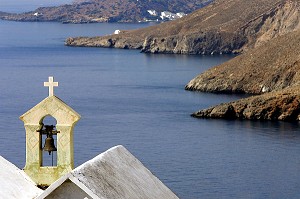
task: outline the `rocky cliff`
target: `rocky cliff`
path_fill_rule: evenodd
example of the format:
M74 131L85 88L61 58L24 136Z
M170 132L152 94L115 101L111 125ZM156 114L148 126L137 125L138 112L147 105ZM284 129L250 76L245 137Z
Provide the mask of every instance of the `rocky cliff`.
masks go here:
M75 46L90 46L141 49L142 52L151 53L168 53L191 54L218 54L242 52L262 45L271 39L295 30L298 30L300 26L298 20L300 16L298 0L253 0L249 1L243 0L217 0L209 5L192 13L184 18L150 27L133 31L124 32L123 34L92 38L71 38L66 41L66 45Z
M158 13L164 11L168 11L176 13L179 12L189 13L210 3L213 0L167 0L163 1L159 0L145 0L141 1L133 0L80 0L70 4L52 7L41 7L33 11L19 14L9 14L0 17L2 19L20 21L55 21L67 23L80 23L103 22L135 22L142 21L146 18L154 18L146 10L154 10ZM155 17L159 19L159 16Z
M227 93L242 93L259 94L272 91L277 91L292 86L300 85L300 58L299 54L300 50L300 31L294 31L278 37L265 44L255 48L229 61L208 70L198 76L189 82L186 86L186 90L192 90L208 92Z
M193 114L194 117L205 118L247 119L254 120L269 120L300 121L300 69L300 30L290 32L286 33L282 32L282 35L275 38L269 33L265 33L261 38L266 37L270 38L270 42L261 42L259 39L255 44L256 47L242 54L227 62L206 71L189 82L186 86L186 90L223 93L241 93L260 94L255 96L228 103L221 104L204 110L201 110ZM299 26L297 14L294 9L298 2L290 2L293 8L288 12L293 20L277 23L276 26L295 27ZM278 17L282 22L285 17ZM276 17L272 20L276 21Z
M284 89L280 91L272 92L263 94L258 96L254 96L236 101L228 103L224 103L207 109L201 110L192 114L193 117L202 118L211 118L234 119L262 120L269 120L292 121L300 121L300 90L298 85L293 87Z

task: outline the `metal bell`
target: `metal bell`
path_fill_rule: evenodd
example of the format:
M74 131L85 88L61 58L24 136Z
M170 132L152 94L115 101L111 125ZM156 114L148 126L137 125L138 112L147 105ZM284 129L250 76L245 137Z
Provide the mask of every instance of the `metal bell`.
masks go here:
M45 143L43 149L43 151L47 151L49 152L49 156L50 155L52 151L57 151L57 149L54 144L54 140L52 136L50 136L46 138Z

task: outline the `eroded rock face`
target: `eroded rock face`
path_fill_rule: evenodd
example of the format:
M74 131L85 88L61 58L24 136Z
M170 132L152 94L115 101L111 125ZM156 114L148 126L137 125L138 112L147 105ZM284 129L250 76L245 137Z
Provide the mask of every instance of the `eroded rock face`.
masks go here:
M299 30L300 26L300 12L299 14L300 4L298 1L274 1L270 2L264 1L255 2L255 1L248 2L236 0L235 1L227 2L222 5L220 0L210 6L204 8L202 14L199 10L199 15L206 17L203 21L199 20L199 27L198 31L189 32L188 30L185 34L178 33L177 35L166 37L157 36L159 37L152 36L153 39L145 40L142 50L142 52L160 52L190 54L218 54L242 52L263 45L272 39L292 31ZM192 23L197 17L191 19L188 23ZM203 24L209 25L209 28L203 27ZM216 23L215 20L220 20L220 23ZM234 9L239 6L241 9ZM231 15L231 19L226 17ZM192 14L196 15L196 12Z
M227 62L206 71L192 80L186 85L186 89L206 92L229 93L244 93L259 94L267 92L280 90L290 86L300 85L300 58L299 54L300 50L300 31L295 31L276 38L262 46L258 47L243 54Z
M185 35L173 36L160 38L152 37L147 37L144 41L142 47L141 52L150 53L159 53L192 54L200 54L204 55L211 54L226 54L234 52L236 49L240 49L247 41L247 38L242 35L238 33L218 32L209 31L207 32L196 33Z
M211 69L201 74L187 84L186 89L209 92L228 93L245 93L260 94L260 95L251 97L228 103L221 104L204 110L199 111L193 114L194 117L203 118L243 119L256 120L269 120L296 121L300 120L300 63L300 31L294 31L278 37L254 49L250 50L239 56L225 63Z
M299 14L300 4L299 0L287 0L276 8L271 10L267 13L249 24L249 27L253 27L255 29L260 29L257 33L257 38L254 43L250 43L255 47L263 45L272 39L290 32L297 30L299 30L300 26ZM251 28L245 28L244 31L246 33L251 34Z
M142 44L129 37L122 37L112 38L104 37L106 38L100 37L91 37L93 38L85 37L76 37L74 38L70 37L65 40L65 45L69 46L88 47L99 47L110 48L115 47L113 48L132 49L140 49L142 48Z
M224 103L207 109L201 110L192 114L193 117L202 118L211 118L234 119L262 120L269 120L292 121L300 121L300 87L296 87L290 88L280 91L263 94L258 96L254 96L236 101L227 103Z

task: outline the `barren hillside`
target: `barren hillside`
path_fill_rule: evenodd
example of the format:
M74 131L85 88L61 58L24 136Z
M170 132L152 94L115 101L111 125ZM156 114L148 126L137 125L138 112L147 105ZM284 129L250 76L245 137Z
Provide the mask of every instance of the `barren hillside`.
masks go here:
M241 52L261 45L276 37L287 33L299 29L299 0L266 0L262 1L258 0L218 0L203 8L198 10L183 18L142 29L131 31L125 31L120 34L101 37L87 38L80 37L76 38L69 38L66 42L67 45L74 46L91 46L140 49L144 52L155 53L204 54L217 54Z
M18 14L12 14L1 17L2 19L20 21L53 21L73 23L109 22L135 22L144 20L144 18L150 18L153 17L146 10L154 10L158 13L163 11L191 13L191 12L204 6L210 3L213 0L163 0L165 1L157 0L142 0L138 1L134 0L78 0L71 4L52 7L42 7L30 12ZM159 19L159 16L155 17Z

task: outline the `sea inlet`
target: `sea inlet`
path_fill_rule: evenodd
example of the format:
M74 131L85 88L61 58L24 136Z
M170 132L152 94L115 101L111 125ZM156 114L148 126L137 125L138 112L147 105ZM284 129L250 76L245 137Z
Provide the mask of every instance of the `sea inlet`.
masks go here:
M208 198L299 198L300 194L300 137L299 123L214 120L196 119L189 116L193 112L220 103L245 97L240 95L223 95L184 91L184 85L202 71L233 58L229 55L209 56L165 55L142 54L135 50L108 49L102 48L77 48L64 46L65 38L71 36L91 36L111 34L117 29L132 29L148 26L153 24L77 24L10 22L0 20L0 93L0 154L20 168L25 166L25 130L19 116L47 96L49 91L42 86L49 76L54 76L60 85L55 91L55 95L62 99L77 111L82 117L74 130L75 167L113 146L122 144L173 191L182 199Z

